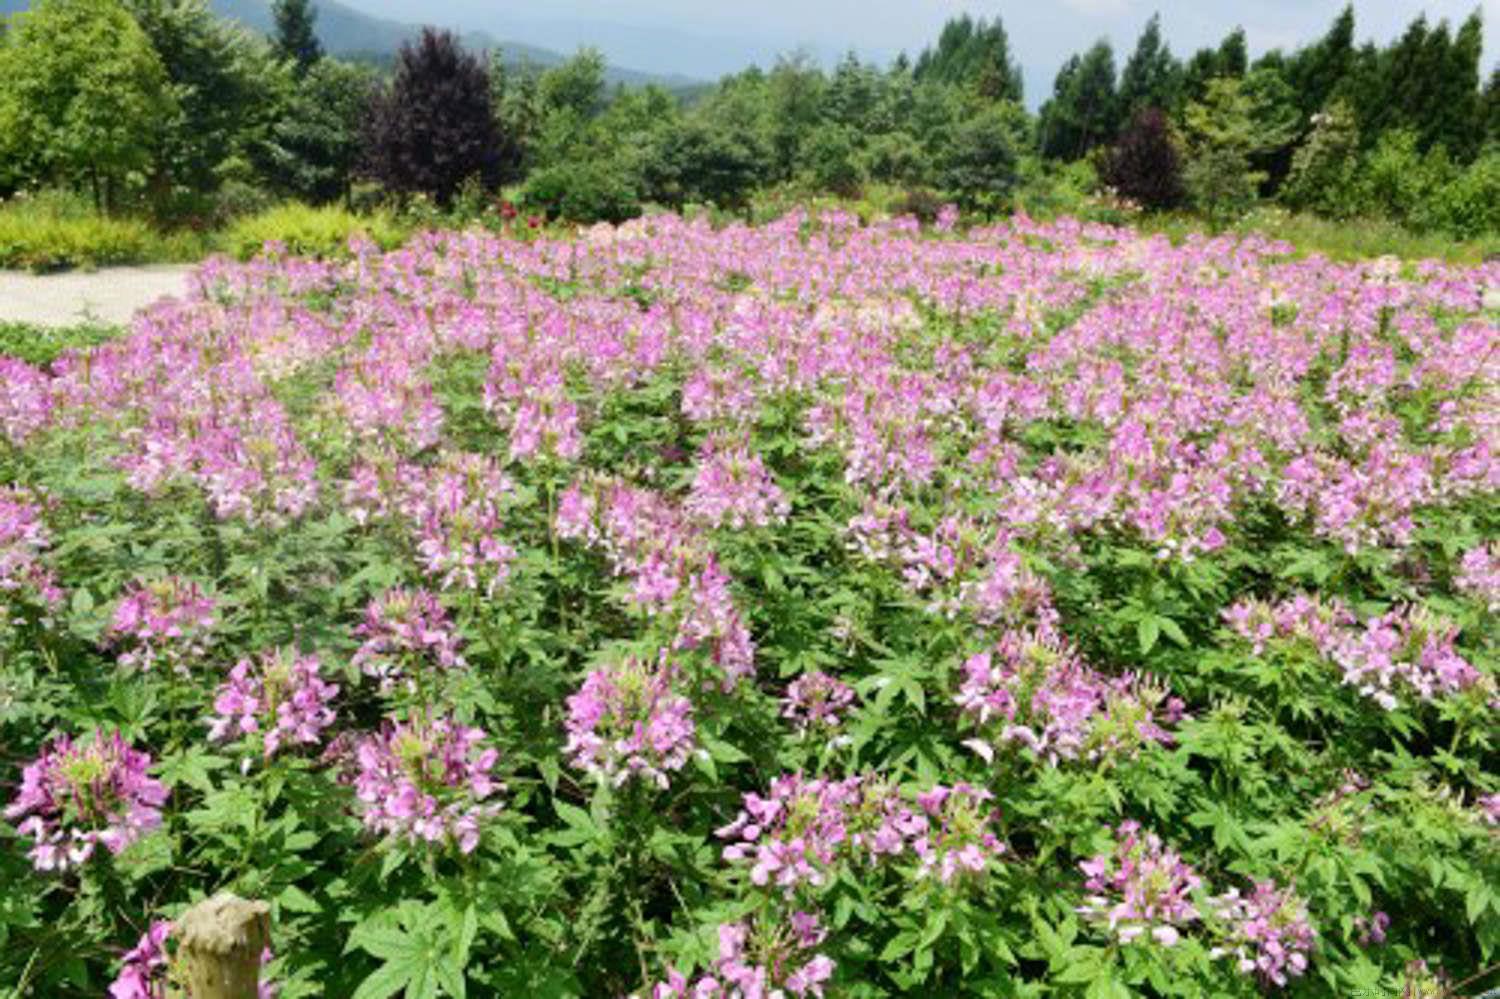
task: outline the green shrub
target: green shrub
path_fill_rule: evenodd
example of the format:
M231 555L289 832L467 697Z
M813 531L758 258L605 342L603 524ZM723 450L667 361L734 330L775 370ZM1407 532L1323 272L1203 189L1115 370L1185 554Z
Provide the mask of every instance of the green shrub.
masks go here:
M16 358L32 364L48 364L67 350L94 346L122 333L119 327L101 324L87 323L66 327L52 327L0 321L0 356Z
M545 212L549 217L577 223L609 222L618 223L638 216L641 212L637 187L625 170L610 162L581 161L561 163L535 171L522 190L522 204L529 210Z
M1436 190L1432 212L1436 225L1445 233L1457 239L1472 239L1500 234L1500 150L1492 150L1479 158L1451 181Z
M362 216L337 207L313 207L297 202L288 202L264 212L235 222L222 234L221 241L224 250L237 259L246 260L258 255L268 242L280 244L289 253L302 256L335 256L346 252L350 238L358 233L367 236L384 249L390 249L402 244L406 234L402 227L386 213L380 212Z
M48 193L33 197L21 196L0 205L0 268L44 271L142 262L162 257L161 241L146 224L137 220L103 217L83 202L64 194Z

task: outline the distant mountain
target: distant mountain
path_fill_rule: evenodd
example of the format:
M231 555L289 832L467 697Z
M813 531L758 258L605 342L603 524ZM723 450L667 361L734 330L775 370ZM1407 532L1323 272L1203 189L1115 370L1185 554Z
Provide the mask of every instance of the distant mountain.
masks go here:
M315 0L317 15L316 30L323 47L333 55L384 62L393 56L402 43L417 36L421 26L366 14L335 0ZM459 31L468 48L502 52L508 62L523 62L543 68L559 64L568 57L552 49L499 39L481 31ZM274 25L270 0L209 0L210 7L222 16L236 20L255 31L268 34ZM677 74L660 74L609 65L605 74L607 83L639 86L654 83L676 90L688 89L702 81ZM27 9L28 0L0 0L0 16Z

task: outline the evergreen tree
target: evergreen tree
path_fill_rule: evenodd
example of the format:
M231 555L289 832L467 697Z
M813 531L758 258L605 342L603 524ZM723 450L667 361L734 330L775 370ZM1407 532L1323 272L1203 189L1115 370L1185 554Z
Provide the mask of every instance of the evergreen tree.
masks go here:
M1153 15L1144 28L1130 57L1127 61L1121 74L1118 96L1121 114L1126 117L1134 116L1140 110L1152 107L1168 109L1176 105L1181 67L1161 37L1159 15Z
M1322 39L1313 45L1301 50L1288 63L1288 79L1298 96L1300 110L1305 120L1324 107L1353 69L1355 21L1353 7L1350 3L1344 7Z
M294 64L299 74L304 74L323 56L323 50L315 32L317 13L310 0L274 0L272 11L274 19L274 46L277 56Z
M1484 145L1488 146L1500 143L1500 67L1496 67L1491 73L1479 103L1479 125Z
M1483 27L1481 17L1477 11L1463 22L1447 49L1445 61L1432 108L1432 139L1443 144L1458 162L1467 163L1477 155L1482 145L1484 128L1481 119L1481 60L1483 45Z
M1078 159L1095 147L1111 140L1118 131L1119 125L1113 52L1107 41L1100 40L1082 57L1072 56L1059 73L1054 88L1054 96L1042 107L1039 126L1040 150L1045 157L1070 160Z
M494 120L489 75L484 62L464 50L453 33L425 27L419 41L404 44L398 54L394 78L388 89L376 93L367 112L363 140L364 171L391 190L402 194L423 193L445 206L464 183L472 178L489 185L498 179L501 157L500 137Z
M935 47L925 49L916 61L914 75L920 81L970 86L987 99L1020 102L1024 94L1020 67L1012 58L1007 34L1000 19L976 21L965 15L945 23Z
M373 88L372 74L368 69L331 59L320 59L298 83L284 113L272 128L264 149L267 175L277 190L313 203L324 203L348 197L350 182L360 151L359 119Z

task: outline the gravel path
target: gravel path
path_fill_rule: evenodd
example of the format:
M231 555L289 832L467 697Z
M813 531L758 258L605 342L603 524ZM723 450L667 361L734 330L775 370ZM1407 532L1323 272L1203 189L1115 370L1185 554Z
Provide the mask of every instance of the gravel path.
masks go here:
M187 276L194 268L190 265L169 264L137 267L114 267L91 272L74 271L43 275L12 271L0 271L0 322L22 322L48 326L66 326L91 321L115 325L125 325L138 309L163 297L184 295L188 287Z

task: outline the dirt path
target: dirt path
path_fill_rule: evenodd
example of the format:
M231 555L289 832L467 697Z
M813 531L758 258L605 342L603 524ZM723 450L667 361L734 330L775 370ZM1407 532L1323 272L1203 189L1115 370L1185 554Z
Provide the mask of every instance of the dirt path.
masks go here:
M178 296L186 293L191 265L168 264L137 267L118 267L89 272L76 271L45 275L0 270L0 322L21 322L50 326L67 326L89 321L118 325L126 324L138 309L165 296Z

